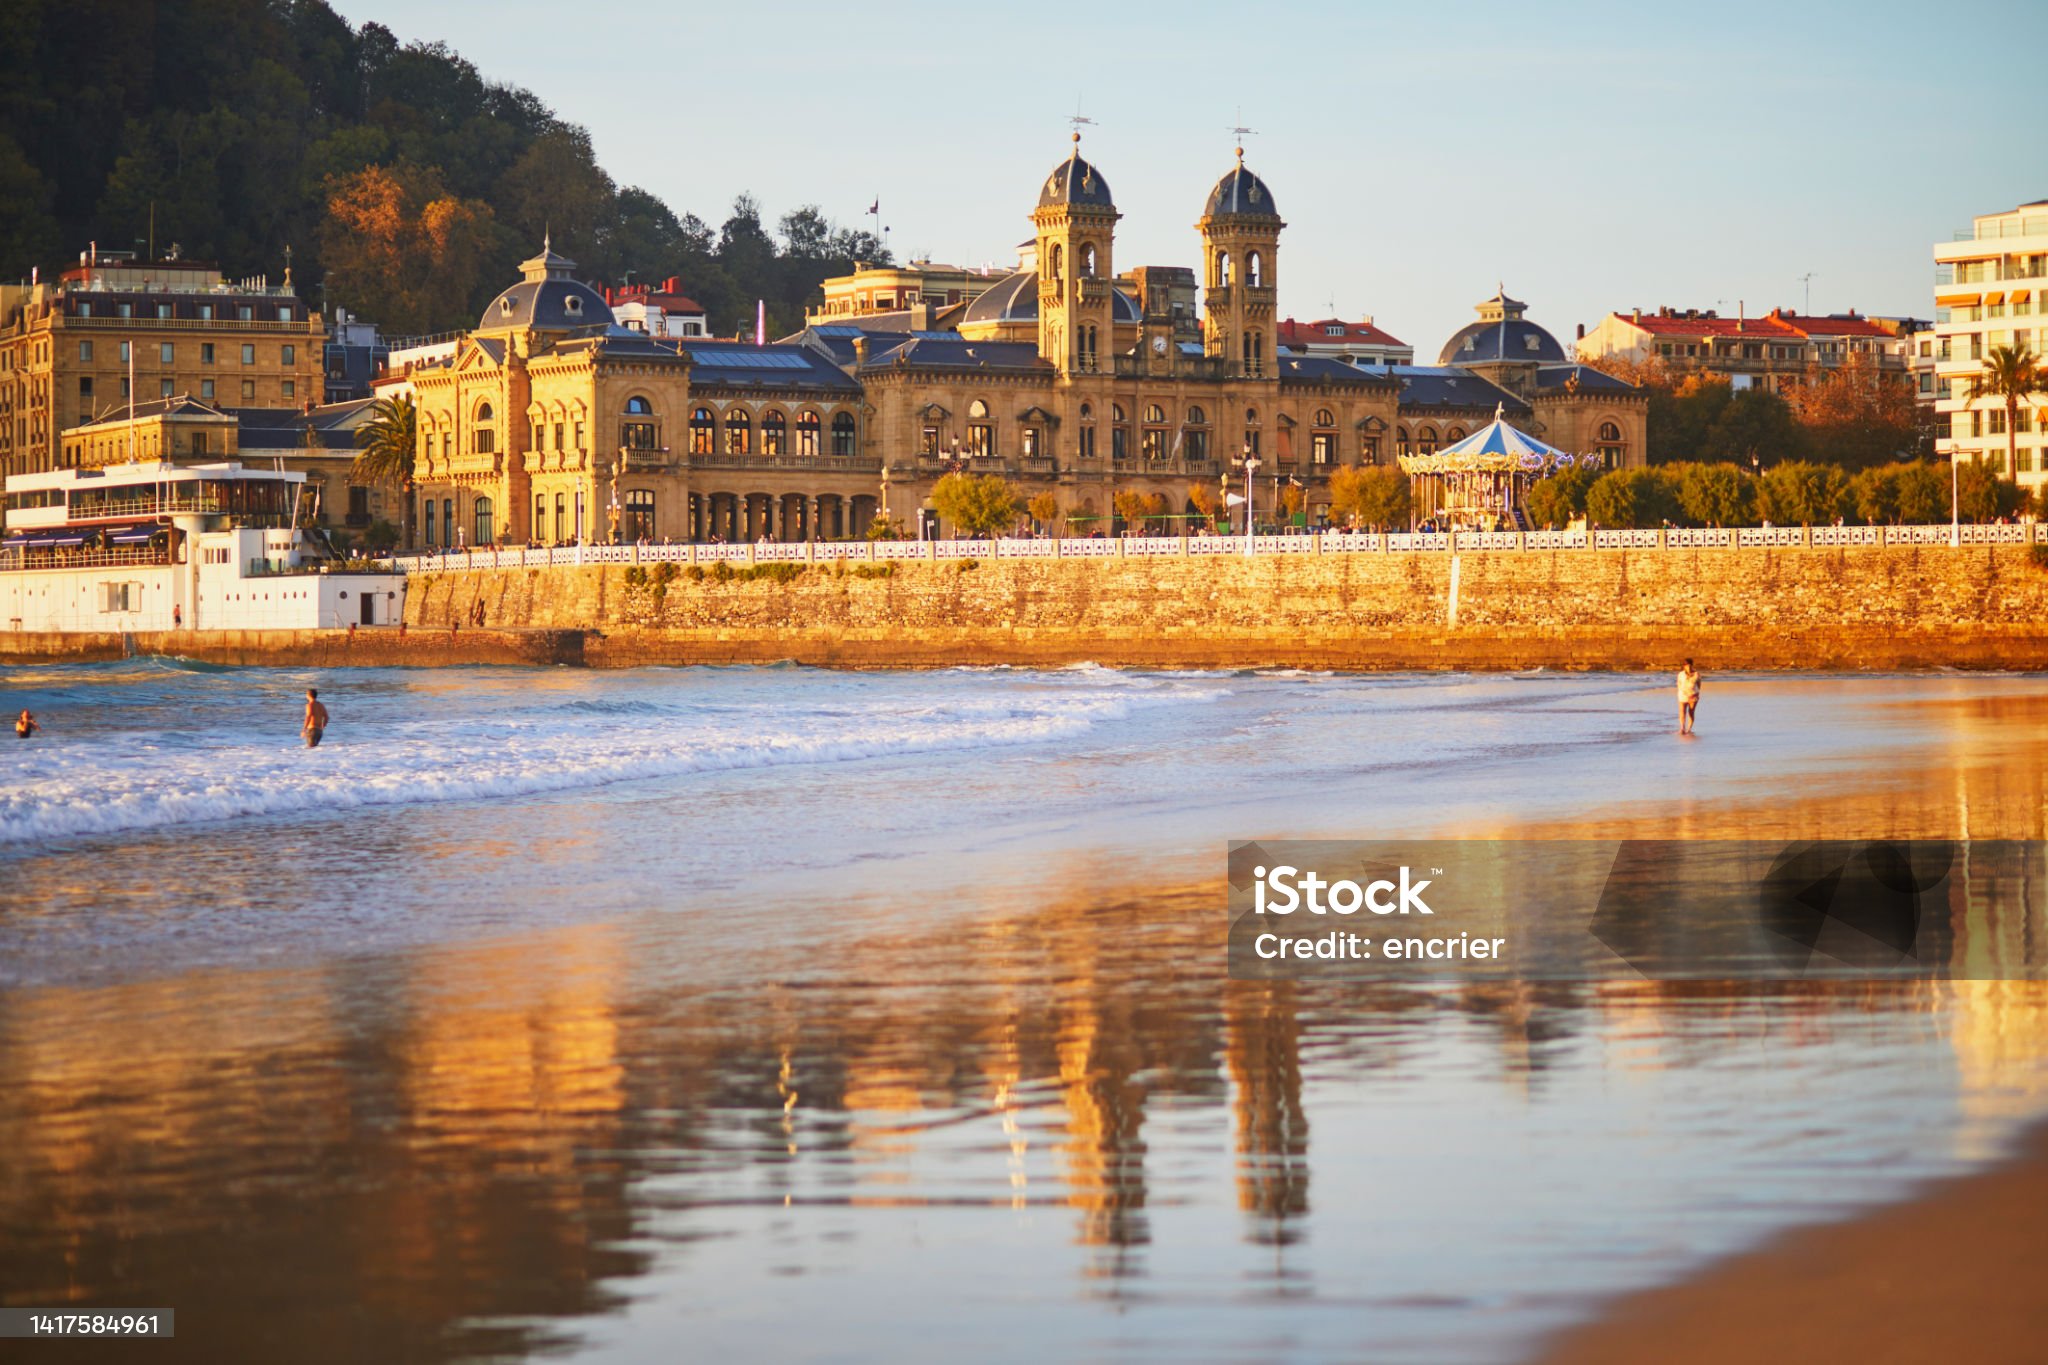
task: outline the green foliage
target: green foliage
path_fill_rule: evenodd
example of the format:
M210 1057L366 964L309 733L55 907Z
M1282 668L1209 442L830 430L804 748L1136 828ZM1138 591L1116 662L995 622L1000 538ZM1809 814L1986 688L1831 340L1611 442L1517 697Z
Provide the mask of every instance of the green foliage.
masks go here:
M1869 524L1932 524L1948 520L1951 512L1951 493L1947 466L1921 461L1905 461L1867 468L1855 475L1851 482L1851 495L1856 517Z
M1678 474L1678 505L1683 520L1698 526L1734 526L1751 523L1755 516L1755 487L1751 475L1734 464L1722 463L1689 463L1675 468Z
M1553 473L1531 484L1526 497L1525 510L1533 525L1540 528L1561 529L1574 519L1586 513L1588 494L1597 477L1589 470L1575 467Z
M354 484L408 487L412 480L417 442L417 410L409 394L393 399L378 399L372 404L371 415L356 428L353 440L358 453L350 467L349 478Z
M2016 455L2017 415L2019 407L2034 394L2048 391L2048 370L2044 370L2038 357L2025 346L1996 345L1990 348L1984 358L1984 370L1972 379L1966 392L1970 400L1995 399L2005 411L2008 440L2007 474L2016 477Z
M1026 510L1036 523L1043 527L1054 525L1059 520L1059 506L1057 496L1048 490L1034 495L1026 505Z
M2011 480L2001 477L1996 466L1983 460L1972 460L1959 465L1955 473L1957 484L1957 502L1962 520L1981 523L1992 521L1999 517L2016 515L2029 504L2029 495Z
M1767 468L1758 482L1757 511L1762 519L1782 526L1830 524L1839 516L1846 516L1855 511L1848 477L1840 467L1803 461L1790 461Z
M1332 472L1330 482L1331 516L1371 530L1391 530L1407 527L1411 510L1410 480L1398 468L1391 466L1342 467Z
M865 539L869 541L899 541L907 538L901 520L887 517L877 514L871 522L865 533Z
M1659 469L1637 468L1611 471L1595 480L1586 496L1586 514L1591 522L1603 528L1638 528L1658 526L1679 516L1678 481Z
M365 548L378 552L388 551L395 547L400 541L399 529L386 519L374 521L364 532L362 539Z
M2038 569L2048 570L2048 544L2041 544L2037 543L2029 547L2030 562Z
M1018 516L1021 500L1015 487L999 475L992 474L978 477L962 473L953 473L942 477L934 487L931 497L935 509L960 532L970 535L1001 533L1013 526Z
M282 273L284 247L292 246L295 279L325 285L325 303L353 308L392 331L468 326L547 231L590 279L651 281L676 274L708 309L714 331L751 327L757 298L766 301L772 329L793 330L822 278L888 256L873 233L835 227L815 205L782 216L780 240L762 225L758 206L743 195L717 230L636 187L618 187L597 163L586 131L560 119L530 92L492 81L444 44L400 41L381 23L353 27L324 0L209 0L206 4L78 0L7 6L0 44L0 278L26 277L32 264L54 269L89 239L124 250L153 236L160 251L177 242L187 258L219 261L228 277ZM334 222L329 205L375 169L406 190L394 201L383 184L370 203L405 207L404 214Z
M891 578L895 576L898 566L894 561L878 564L856 564L852 571L855 577L866 580Z
M979 561L974 559L963 559L955 562L956 572L963 575L979 568Z

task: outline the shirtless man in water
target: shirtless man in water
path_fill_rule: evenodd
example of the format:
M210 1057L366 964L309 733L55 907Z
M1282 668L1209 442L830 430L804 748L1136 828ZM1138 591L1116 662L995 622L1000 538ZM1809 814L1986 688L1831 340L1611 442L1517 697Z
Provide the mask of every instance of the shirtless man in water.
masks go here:
M29 710L24 709L15 723L15 728L18 738L26 740L39 731L41 727Z
M307 702L303 726L303 732L308 749L319 745L329 720L328 710L318 699L317 689L308 688L306 695Z
M1677 687L1680 710L1680 735L1689 735L1693 733L1694 720L1701 689L1701 678L1692 659L1687 658L1677 676Z

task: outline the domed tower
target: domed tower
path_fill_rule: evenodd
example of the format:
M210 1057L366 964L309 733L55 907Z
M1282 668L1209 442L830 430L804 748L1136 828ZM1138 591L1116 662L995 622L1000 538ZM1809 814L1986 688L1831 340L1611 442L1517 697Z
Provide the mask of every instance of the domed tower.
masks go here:
M1506 295L1503 287L1491 298L1477 305L1479 320L1466 325L1448 339L1439 354L1438 366L1458 366L1473 369L1491 382L1525 397L1533 392L1541 365L1564 363L1568 357L1559 342L1542 326L1526 318L1526 304Z
M1277 375L1276 330L1277 239L1284 226L1267 185L1243 165L1243 148L1239 146L1236 165L1214 186L1197 226L1204 240L1205 352L1224 361L1229 376L1269 378Z
M1119 217L1108 185L1099 172L1079 155L1080 133L1075 132L1073 153L1043 183L1033 219L1036 230L1036 266L1038 278L1038 344L1040 353L1062 375L1093 373L1114 368L1107 357L1112 353L1115 297L1112 249L1114 225Z

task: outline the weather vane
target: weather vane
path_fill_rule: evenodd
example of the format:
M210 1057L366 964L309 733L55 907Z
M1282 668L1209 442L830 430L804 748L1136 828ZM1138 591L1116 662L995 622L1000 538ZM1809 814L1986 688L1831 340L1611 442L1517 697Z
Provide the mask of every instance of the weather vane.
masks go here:
M1228 130L1237 140L1236 152L1241 161L1243 154L1243 148L1242 143L1245 136L1257 134L1257 130L1243 125L1241 105L1237 111L1237 124Z
M1081 137L1081 129L1084 125L1089 126L1094 126L1096 121L1081 114L1079 102L1075 114L1067 119L1073 129L1072 139L1078 144Z

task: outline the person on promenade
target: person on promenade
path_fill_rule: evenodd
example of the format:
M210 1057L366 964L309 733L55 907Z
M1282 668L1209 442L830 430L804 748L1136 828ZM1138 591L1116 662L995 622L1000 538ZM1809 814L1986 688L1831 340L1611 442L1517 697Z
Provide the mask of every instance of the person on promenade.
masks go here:
M15 731L19 739L27 740L40 730L40 726L31 712L25 707L15 723Z
M1680 735L1689 735L1693 733L1694 720L1701 690L1701 677L1691 658L1687 658L1677 676L1677 687L1680 710Z
M182 609L181 604L174 604L173 611L173 629L178 629L182 628Z
M329 721L328 709L318 700L317 689L309 688L306 694L307 702L303 725L303 733L307 748L316 748L320 743Z

